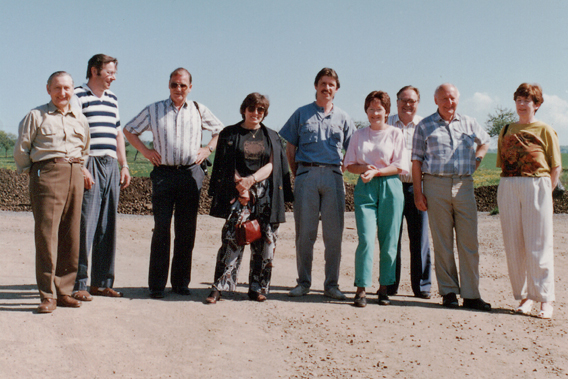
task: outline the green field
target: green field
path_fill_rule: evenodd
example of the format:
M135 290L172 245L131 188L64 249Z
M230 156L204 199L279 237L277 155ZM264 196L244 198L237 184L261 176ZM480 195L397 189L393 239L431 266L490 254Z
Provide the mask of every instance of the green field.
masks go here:
M488 153L485 157L480 167L474 175L475 187L481 186L496 185L499 183L499 179L500 169L496 167L496 153ZM132 146L127 146L127 159L129 163L131 175L138 177L149 177L151 171L153 166L139 153L135 161L136 151ZM16 169L13 157L0 157L0 167L14 170ZM568 154L562 154L562 165L565 168L561 176L561 180L564 184L568 182ZM350 173L345 172L345 181L354 185L357 181L358 176ZM210 160L213 161L215 152L210 156Z

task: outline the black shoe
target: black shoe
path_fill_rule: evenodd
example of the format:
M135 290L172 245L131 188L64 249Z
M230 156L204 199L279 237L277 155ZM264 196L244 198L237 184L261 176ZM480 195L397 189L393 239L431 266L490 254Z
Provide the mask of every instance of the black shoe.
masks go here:
M154 299L160 299L164 298L164 291L162 290L151 290L150 293L150 297Z
M378 292L378 304L381 305L391 305L391 300L390 302L389 298L387 294L382 294Z
M217 289L213 288L211 292L207 298L206 297L206 302L209 304L216 304L219 299L220 299L221 295L221 294Z
M455 293L449 293L445 295L443 295L443 306L449 308L457 308L459 307L459 303L457 299L457 297Z
M172 292L173 292L180 295L187 296L191 295L191 291L186 287L172 287Z
M431 298L431 294L428 292L420 292L416 294L415 293L415 297L423 299L429 299Z
M387 286L387 295L389 296L393 296L397 295L398 289L395 285L389 285L391 286Z
M263 302L267 299L265 295L261 293L253 291L254 290L249 290L248 292L248 296L250 300L256 301L259 302Z
M480 298L476 299L464 299L463 303L463 307L467 309L477 310L484 311L488 312L491 311L491 305Z
M354 300L354 304L352 304L356 307L362 307L360 308L366 307L367 303L366 296L360 296L360 294L356 294Z

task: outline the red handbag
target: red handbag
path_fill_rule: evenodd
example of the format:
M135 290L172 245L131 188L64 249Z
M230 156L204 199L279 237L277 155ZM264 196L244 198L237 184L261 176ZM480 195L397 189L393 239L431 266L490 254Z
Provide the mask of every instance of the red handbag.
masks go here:
M244 222L240 222L236 224L236 229L235 233L236 241L238 246L244 246L256 241L262 237L260 225L256 219L254 220L248 220Z

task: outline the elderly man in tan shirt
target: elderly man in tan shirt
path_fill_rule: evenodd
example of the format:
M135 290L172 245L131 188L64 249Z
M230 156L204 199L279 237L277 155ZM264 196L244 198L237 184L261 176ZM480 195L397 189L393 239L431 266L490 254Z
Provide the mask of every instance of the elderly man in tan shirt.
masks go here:
M41 301L38 313L51 313L57 305L67 307L79 307L82 303L71 296L78 266L80 216L84 184L84 164L89 152L89 144L90 138L87 120L80 110L72 108L69 103L73 93L73 80L69 74L60 70L50 76L47 83L47 92L51 97L51 101L30 111L19 124L19 135L14 150L14 156L18 172L28 174L30 179L30 197L35 223L36 275Z

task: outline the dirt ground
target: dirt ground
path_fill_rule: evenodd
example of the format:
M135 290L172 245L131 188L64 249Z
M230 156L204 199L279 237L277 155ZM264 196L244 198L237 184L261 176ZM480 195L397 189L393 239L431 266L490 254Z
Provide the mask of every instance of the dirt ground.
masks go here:
M316 242L312 292L303 298L288 298L287 291L294 286L296 277L293 214L287 214L288 222L281 225L271 291L268 302L258 303L246 300L249 249L245 253L238 292L226 295L216 306L204 303L211 284L223 220L199 215L190 297L169 293L164 300L150 300L146 289L152 220L150 216L119 215L115 288L125 293L124 299L98 298L78 309L58 308L52 315L33 312L39 303L34 271L33 219L30 212L0 212L0 248L3 254L0 269L0 377L5 378L438 378L547 378L568 376L567 273L568 215L555 215L556 301L553 321L546 321L533 317L511 314L516 302L512 296L507 271L498 216L479 213L480 267L482 297L494 305L491 313L444 309L435 289L433 299L424 300L411 297L408 269L408 239L404 234L403 277L399 294L390 306L378 306L374 295L366 308L354 308L349 301L334 301L323 297L323 245L320 236ZM353 277L354 252L357 240L353 214L347 212L340 285L350 298L354 296ZM374 270L378 276L378 261Z

